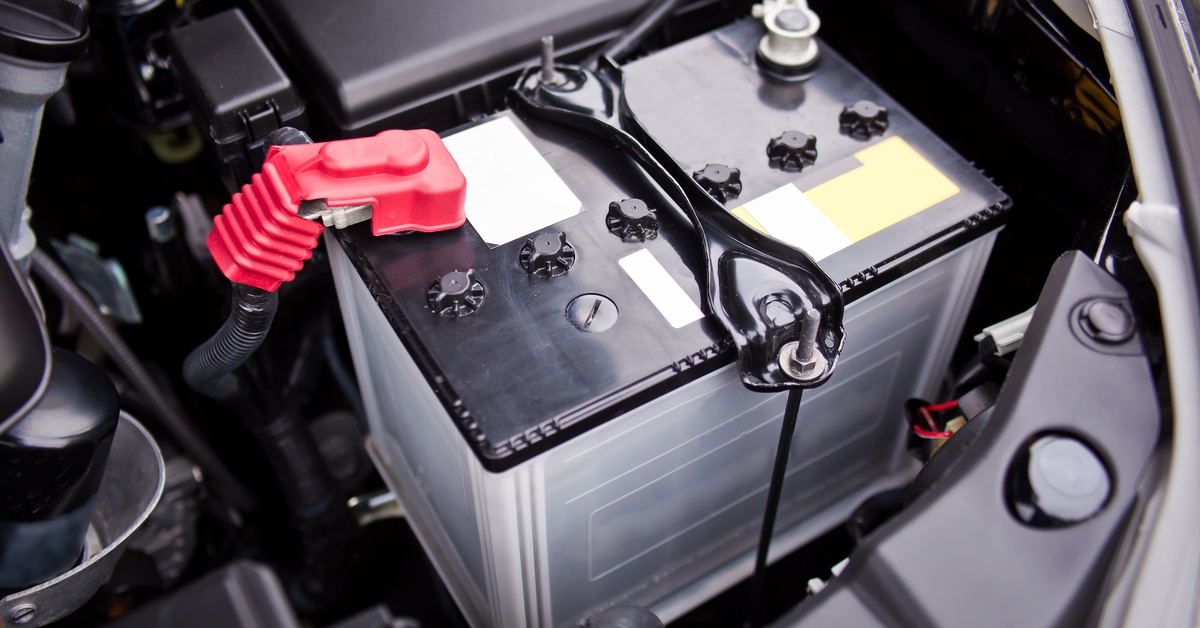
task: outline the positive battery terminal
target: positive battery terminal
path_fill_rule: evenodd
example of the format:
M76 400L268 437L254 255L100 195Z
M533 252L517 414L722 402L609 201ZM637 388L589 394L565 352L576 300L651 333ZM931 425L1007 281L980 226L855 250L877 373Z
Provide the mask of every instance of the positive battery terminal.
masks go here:
M324 227L342 228L370 218L375 236L409 230L438 231L460 227L465 221L465 178L438 135L430 130L405 131L391 129L373 137L318 143L302 143L272 146L262 168L217 216L206 243L214 260L229 280L272 292L292 278L310 256Z

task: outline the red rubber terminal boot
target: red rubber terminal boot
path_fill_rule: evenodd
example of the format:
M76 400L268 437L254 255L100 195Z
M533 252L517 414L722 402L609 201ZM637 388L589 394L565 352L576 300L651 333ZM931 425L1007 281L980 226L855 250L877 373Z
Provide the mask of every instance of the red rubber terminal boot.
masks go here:
M390 130L373 137L320 143L274 146L269 151L260 174L255 174L215 219L213 232L208 237L208 247L220 269L229 280L272 291L291 279L310 256L324 228L322 224L297 216L301 201L324 199L329 207L372 206L372 231L376 236L407 230L430 232L457 228L465 222L465 178L437 134L428 130L406 131Z

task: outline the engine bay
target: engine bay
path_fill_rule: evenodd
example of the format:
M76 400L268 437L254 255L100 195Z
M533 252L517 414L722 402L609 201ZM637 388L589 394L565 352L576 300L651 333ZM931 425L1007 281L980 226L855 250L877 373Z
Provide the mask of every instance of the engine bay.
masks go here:
M0 438L0 625L342 626L1077 625L1108 616L1171 434L1171 390L1159 295L1124 223L1146 171L1134 168L1107 52L1074 3L1045 0L835 2L824 0L599 0L407 3L252 0L14 0L0 4L0 182L11 201L0 218L12 278L0 276L5 331Z

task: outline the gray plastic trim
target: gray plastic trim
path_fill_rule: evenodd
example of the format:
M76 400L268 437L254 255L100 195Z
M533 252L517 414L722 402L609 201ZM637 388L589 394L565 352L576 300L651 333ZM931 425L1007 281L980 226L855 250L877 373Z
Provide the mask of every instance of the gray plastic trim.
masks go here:
M1158 292L1166 345L1174 425L1169 461L1163 482L1158 486L1138 525L1141 536L1123 573L1117 575L1115 593L1106 601L1101 625L1191 626L1195 618L1197 585L1200 581L1200 538L1194 531L1200 516L1200 494L1196 490L1196 478L1200 476L1200 349L1195 340L1200 337L1200 311L1183 221L1158 108L1146 62L1137 41L1128 9L1123 0L1089 0L1094 23L1107 59L1122 117L1140 197L1127 212L1124 220L1135 247Z

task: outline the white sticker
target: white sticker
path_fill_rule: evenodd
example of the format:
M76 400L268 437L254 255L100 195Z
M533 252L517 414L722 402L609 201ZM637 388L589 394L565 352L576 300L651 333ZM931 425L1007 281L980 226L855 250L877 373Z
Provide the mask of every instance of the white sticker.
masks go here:
M465 209L468 220L486 243L493 247L506 243L580 213L583 204L509 117L501 117L444 138L444 142L467 180Z
M787 184L742 206L772 236L803 250L818 261L854 243L808 199L795 185Z
M703 313L697 305L671 276L649 250L643 249L618 260L621 267L656 307L672 327L679 328L703 318Z

